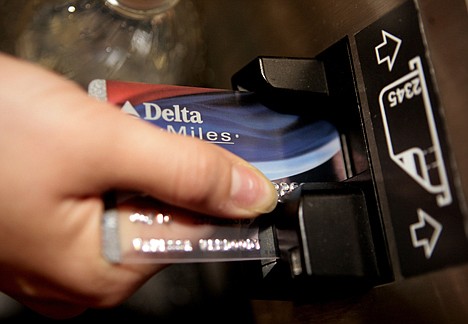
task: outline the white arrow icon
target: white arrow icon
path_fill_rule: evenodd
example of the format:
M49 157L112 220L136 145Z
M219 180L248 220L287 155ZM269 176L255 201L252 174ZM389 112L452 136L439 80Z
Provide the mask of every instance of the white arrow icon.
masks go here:
M423 247L426 259L428 259L431 257L440 235L442 230L443 226L428 214L421 209L417 209L419 221L409 226L411 235L412 243L415 248ZM431 238L429 239L426 238L418 239L417 232L419 229L423 229L427 224L433 228L433 232Z
M393 67L395 61L402 42L402 40L395 36L383 30L382 31L382 35L383 41L379 45L375 47L375 52L377 57L377 61L379 65L387 61L389 71L391 71ZM389 51L387 46L392 46L388 41L388 39L394 42L394 49L392 54L388 56L388 51Z

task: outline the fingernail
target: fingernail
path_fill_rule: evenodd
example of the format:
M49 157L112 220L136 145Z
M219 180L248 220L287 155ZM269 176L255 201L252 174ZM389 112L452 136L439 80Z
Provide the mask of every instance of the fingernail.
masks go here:
M275 208L278 199L276 191L271 181L264 176L260 171L248 165L240 164L235 164L232 169L232 175L231 196L236 206L248 212L248 214L255 213L266 213L270 212Z

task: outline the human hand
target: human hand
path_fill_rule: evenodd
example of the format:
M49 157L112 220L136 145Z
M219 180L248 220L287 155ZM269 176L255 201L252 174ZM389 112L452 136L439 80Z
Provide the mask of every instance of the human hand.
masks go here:
M79 86L52 73L17 59L0 54L0 101L0 153L0 290L39 313L55 318L65 318L77 315L89 308L102 308L116 306L130 296L147 280L165 266L160 264L111 264L101 256L100 224L103 207L102 194L110 190L127 190L143 192L177 209L221 217L250 218L273 210L277 200L276 192L268 179L240 158L217 146L195 139L165 132L146 122L127 116L111 105L91 99ZM179 234L198 236L191 228L181 226Z

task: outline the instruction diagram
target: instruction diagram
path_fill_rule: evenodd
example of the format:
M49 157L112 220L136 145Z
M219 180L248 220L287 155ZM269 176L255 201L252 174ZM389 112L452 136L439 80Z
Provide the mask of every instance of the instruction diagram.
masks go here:
M448 206L452 201L452 196L448 182L447 174L433 112L420 57L416 56L408 62L410 72L384 87L380 92L379 102L388 149L389 156L394 162L422 187L430 193L436 195L436 200L439 207Z

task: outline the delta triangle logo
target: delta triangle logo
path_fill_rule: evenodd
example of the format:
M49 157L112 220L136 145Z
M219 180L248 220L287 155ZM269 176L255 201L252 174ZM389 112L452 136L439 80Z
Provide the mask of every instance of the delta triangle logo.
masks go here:
M126 101L124 105L122 106L121 111L132 116L138 118L142 118L133 106L129 101Z

